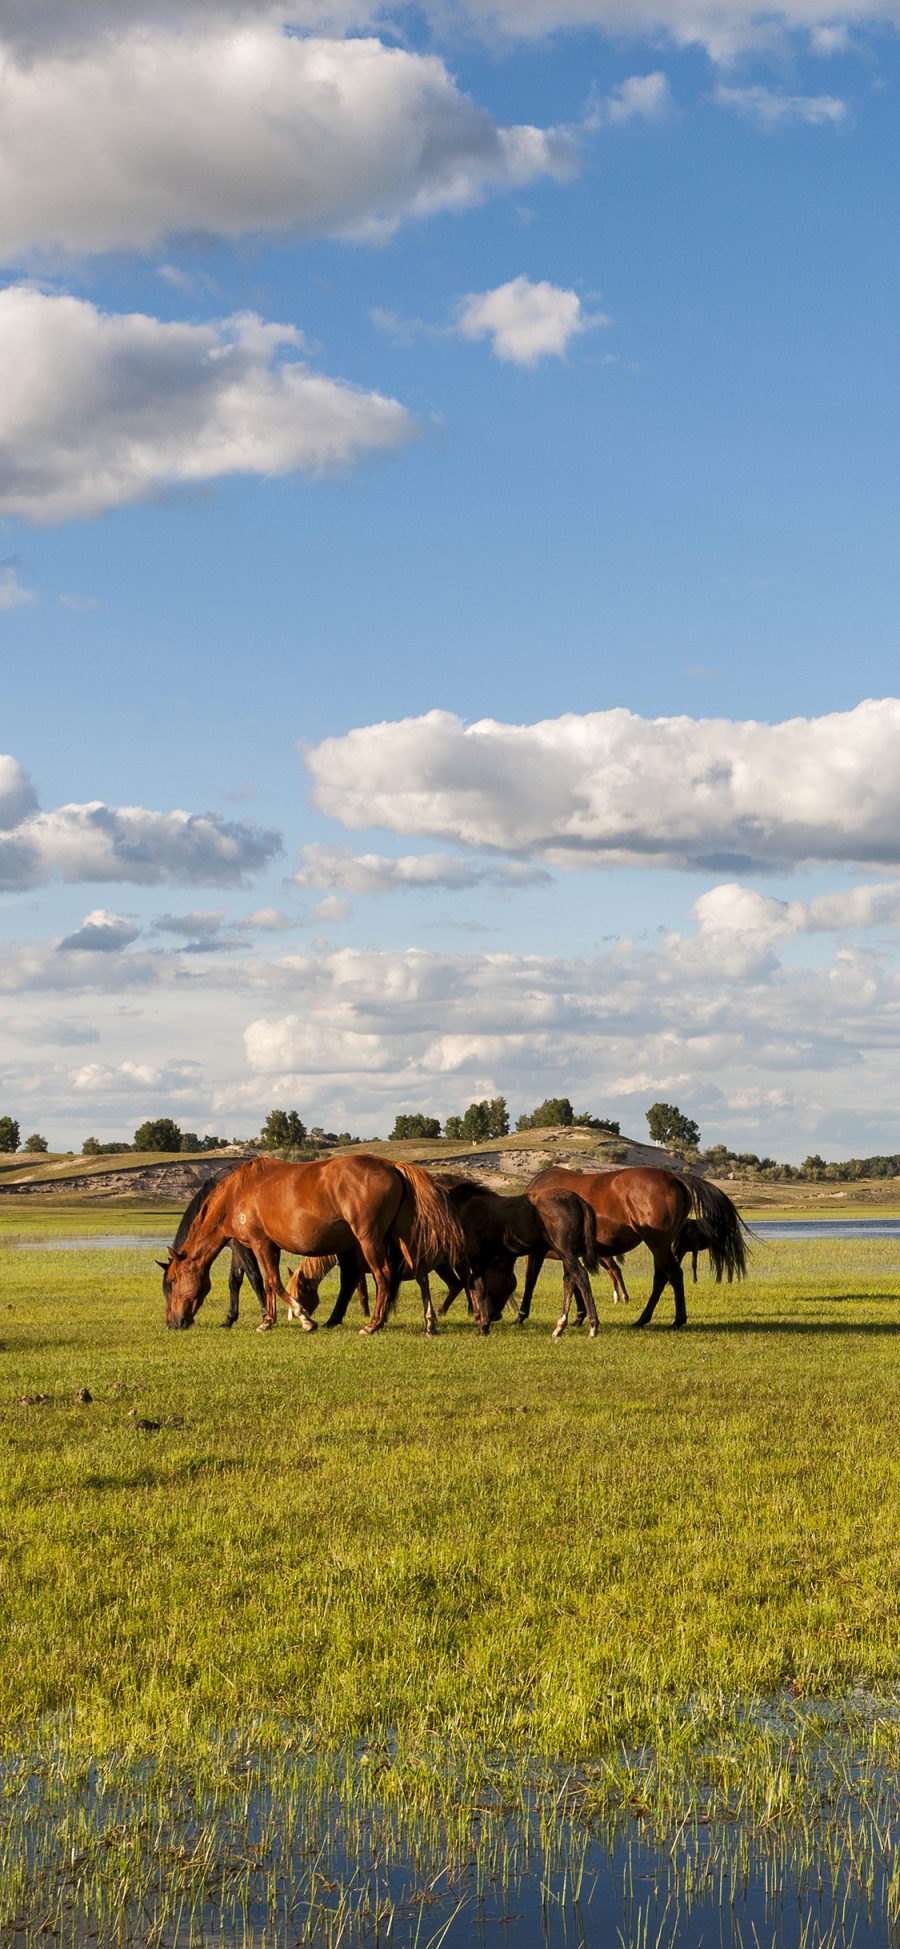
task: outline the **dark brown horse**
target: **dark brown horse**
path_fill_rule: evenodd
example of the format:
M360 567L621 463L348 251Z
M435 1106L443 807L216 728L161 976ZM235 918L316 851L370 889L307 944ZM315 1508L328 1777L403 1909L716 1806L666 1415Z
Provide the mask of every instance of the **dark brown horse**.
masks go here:
M649 1247L655 1264L651 1293L634 1326L647 1326L667 1283L672 1286L675 1302L675 1328L685 1325L687 1317L682 1273L676 1247L689 1218L701 1220L716 1281L744 1277L747 1267L744 1224L728 1195L698 1176L640 1165L608 1172L584 1172L552 1167L538 1174L527 1188L529 1196L549 1190L569 1189L578 1193L594 1212L597 1254L617 1258L643 1243ZM536 1277L530 1263L519 1316L527 1319ZM558 1330L564 1330L572 1291L567 1277L564 1287L564 1310Z
M682 1229L674 1249L680 1265L690 1253L692 1264L692 1283L697 1284L698 1255L702 1251L707 1251L711 1245L706 1227L702 1220L689 1218Z
M280 1253L355 1255L357 1248L376 1281L375 1311L362 1331L370 1334L383 1326L402 1263L417 1275L446 1260L455 1268L464 1262L465 1248L461 1230L443 1192L420 1166L398 1164L357 1152L315 1163L294 1164L267 1157L243 1164L215 1183L180 1233L181 1243L172 1246L163 1278L167 1326L189 1327L210 1288L210 1265L231 1239L253 1251L261 1269L266 1296L265 1328L275 1325L277 1301L280 1297L308 1332L316 1325L299 1302L288 1299L280 1278Z
M463 1229L471 1277L467 1283L480 1333L487 1333L515 1288L514 1259L527 1254L530 1269L535 1266L534 1282L547 1256L562 1260L565 1277L585 1308L592 1338L599 1326L587 1272L599 1269L593 1213L579 1195L568 1186L515 1197L504 1196L465 1179L452 1182L447 1195ZM440 1311L445 1314L465 1283L459 1279L450 1289Z

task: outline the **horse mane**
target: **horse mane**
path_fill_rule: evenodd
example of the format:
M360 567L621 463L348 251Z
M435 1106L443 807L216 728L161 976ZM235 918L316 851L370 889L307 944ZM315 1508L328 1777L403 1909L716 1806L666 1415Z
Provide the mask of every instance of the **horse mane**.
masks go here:
M237 1160L225 1170L204 1180L190 1201L181 1217L172 1247L173 1252L180 1250L184 1244L194 1222L204 1210L213 1192L240 1164L244 1160Z

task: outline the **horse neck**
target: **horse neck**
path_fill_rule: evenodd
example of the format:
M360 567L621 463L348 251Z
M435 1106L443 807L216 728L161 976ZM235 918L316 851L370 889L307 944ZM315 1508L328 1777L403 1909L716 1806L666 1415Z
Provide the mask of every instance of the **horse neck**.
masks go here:
M221 1250L229 1236L222 1209L223 1200L215 1200L214 1208L199 1212L193 1221L182 1249L182 1255L199 1265L201 1269L206 1269Z

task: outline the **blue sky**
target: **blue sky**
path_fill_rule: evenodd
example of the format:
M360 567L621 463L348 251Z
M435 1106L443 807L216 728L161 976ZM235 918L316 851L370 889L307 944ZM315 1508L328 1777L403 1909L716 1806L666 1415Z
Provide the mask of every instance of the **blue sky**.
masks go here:
M275 1101L327 1125L383 1133L401 1107L447 1112L502 1089L516 1111L559 1089L637 1132L656 1096L675 1098L714 1139L788 1156L898 1148L900 786L897 773L897 100L900 8L793 1L763 14L742 0L547 0L507 11L475 1L427 12L230 6L74 3L66 15L0 0L7 100L0 146L0 627L6 708L0 776L1 1107L60 1144L130 1133L144 1114L169 1111L190 1128L252 1132Z

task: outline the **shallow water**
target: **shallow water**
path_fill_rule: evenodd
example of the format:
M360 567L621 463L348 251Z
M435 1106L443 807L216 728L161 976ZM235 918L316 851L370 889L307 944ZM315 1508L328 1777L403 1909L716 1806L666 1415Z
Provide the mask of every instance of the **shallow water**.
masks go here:
M36 1252L55 1251L69 1252L144 1248L154 1252L167 1247L169 1241L149 1234L120 1232L119 1233L70 1235L15 1241L17 1249Z
M659 1844L631 1817L611 1830L590 1822L580 1783L570 1776L539 1797L499 1777L463 1789L458 1815L406 1816L355 1765L343 1782L310 1760L258 1769L251 1758L245 1790L142 1777L105 1786L90 1769L75 1796L28 1770L3 1780L3 1796L30 1866L12 1901L8 1885L1 1933L26 1946L49 1934L60 1943L164 1943L172 1948L283 1949L305 1942L328 1948L479 1949L496 1942L518 1949L712 1949L885 1949L900 1943L900 1919L888 1781L876 1792L871 1821L850 1815L851 1849L813 1838L765 1822L761 1829L697 1820ZM833 1820L836 1808L825 1799L821 1814Z
M760 1241L803 1240L811 1243L835 1239L900 1239L900 1218L823 1219L815 1218L807 1220L766 1220L754 1222L751 1229L754 1237ZM15 1241L17 1249L28 1251L69 1252L144 1248L155 1253L168 1246L168 1240L148 1234L122 1231L117 1233L73 1234L36 1239Z

